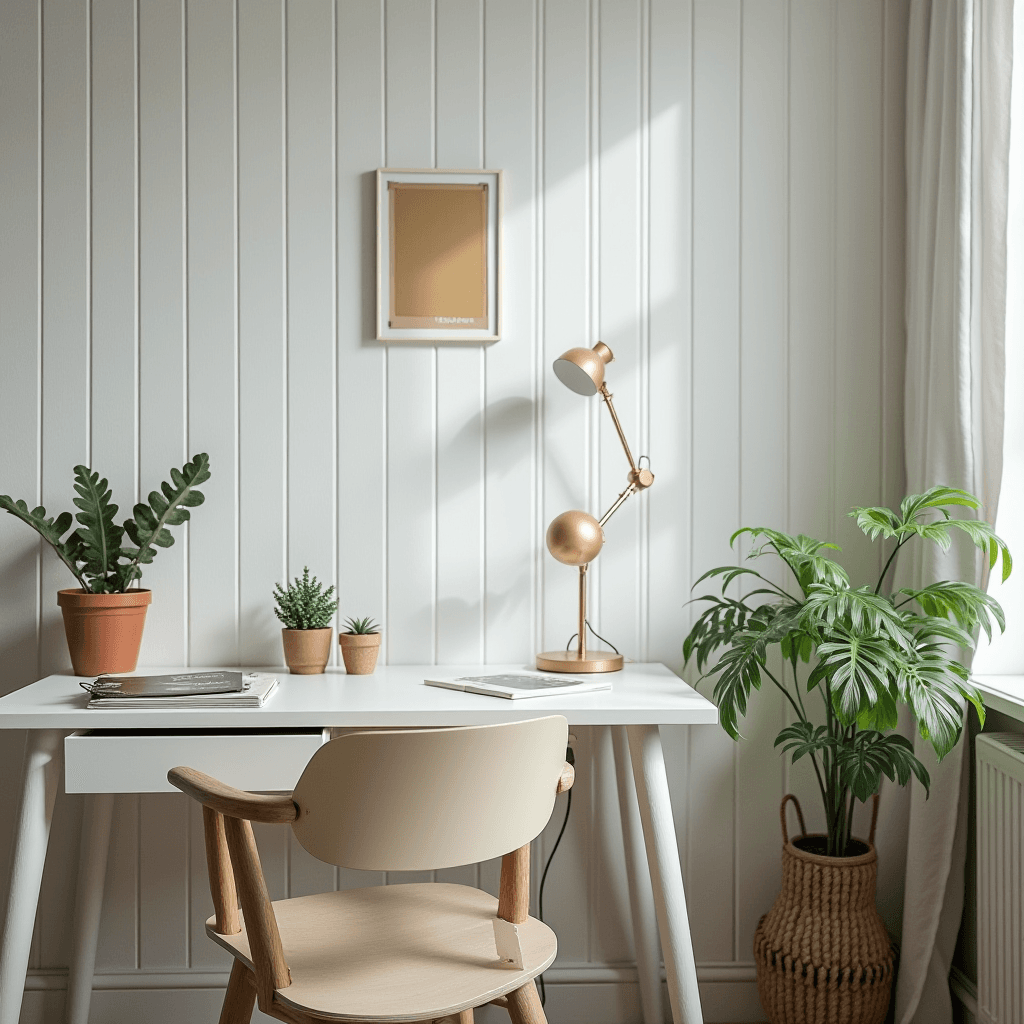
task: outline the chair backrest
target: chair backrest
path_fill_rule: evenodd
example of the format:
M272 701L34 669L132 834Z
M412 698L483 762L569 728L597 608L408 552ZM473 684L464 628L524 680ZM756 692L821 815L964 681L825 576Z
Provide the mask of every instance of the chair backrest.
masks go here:
M526 721L485 726L348 733L325 744L312 757L292 793L299 812L292 826L299 843L314 857L339 866L375 870L430 870L487 860L523 847L539 834L550 817L565 756L568 729L565 717L553 716Z

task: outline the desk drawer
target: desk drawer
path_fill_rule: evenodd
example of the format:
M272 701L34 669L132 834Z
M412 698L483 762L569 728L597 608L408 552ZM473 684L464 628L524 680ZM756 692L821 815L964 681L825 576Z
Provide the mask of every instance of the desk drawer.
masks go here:
M65 738L65 788L67 793L134 793L177 792L167 781L166 774L172 767L185 766L197 769L237 788L260 791L291 791L307 763L322 743L329 739L329 730L259 730L178 731L170 730L120 731L94 730L73 733Z

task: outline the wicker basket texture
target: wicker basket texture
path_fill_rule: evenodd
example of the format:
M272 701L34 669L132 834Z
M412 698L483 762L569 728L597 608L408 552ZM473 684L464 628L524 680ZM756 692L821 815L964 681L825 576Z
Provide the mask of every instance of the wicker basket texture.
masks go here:
M877 857L873 842L877 810L877 794L866 854L836 859L804 851L789 841L784 818L788 800L795 802L804 837L808 838L797 798L790 794L782 800L781 813L784 842L782 890L768 914L761 918L755 933L754 951L760 1000L771 1024L883 1024L888 1010L893 978L894 950L875 905Z

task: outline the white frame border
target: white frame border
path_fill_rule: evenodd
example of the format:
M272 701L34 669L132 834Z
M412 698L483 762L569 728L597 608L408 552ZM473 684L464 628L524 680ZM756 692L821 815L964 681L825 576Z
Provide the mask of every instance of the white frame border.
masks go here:
M377 238L376 309L377 340L381 342L460 343L467 345L489 344L500 340L502 304L501 272L503 201L503 172L499 170L475 170L378 168L376 174ZM488 192L488 328L447 330L428 328L393 328L388 325L389 306L390 226L389 222L388 185L391 181L417 183L455 183L464 184L485 183L491 186Z

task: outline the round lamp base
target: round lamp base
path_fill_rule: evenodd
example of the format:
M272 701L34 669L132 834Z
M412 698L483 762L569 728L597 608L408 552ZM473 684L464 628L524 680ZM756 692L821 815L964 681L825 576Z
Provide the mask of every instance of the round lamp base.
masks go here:
M573 650L567 651L562 650L541 653L536 656L537 670L566 673L592 673L620 671L623 667L623 657L613 652L600 650L589 651L583 659L578 658L578 652Z

